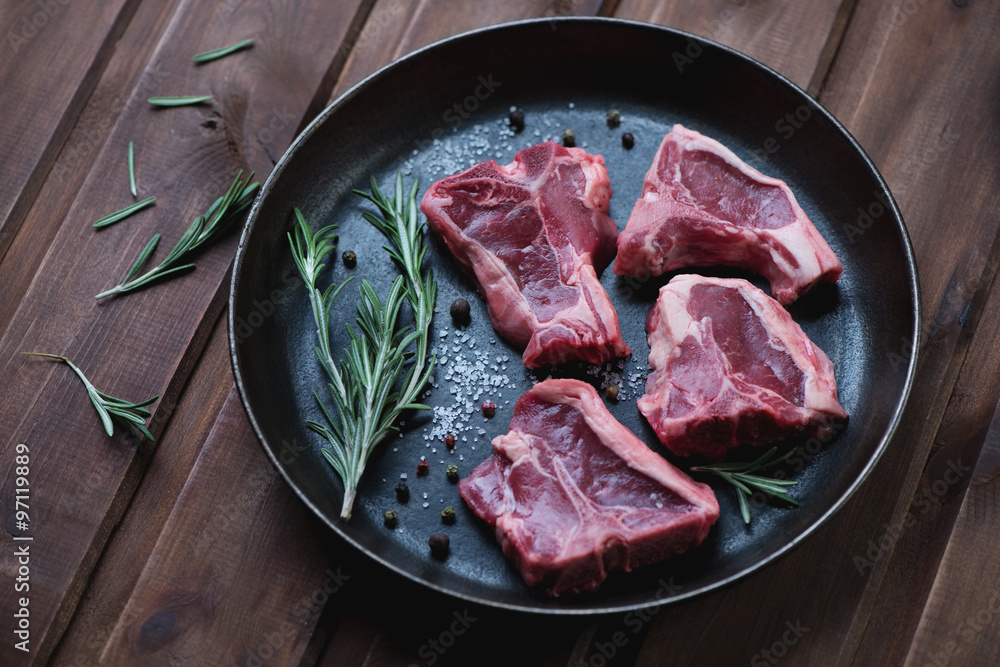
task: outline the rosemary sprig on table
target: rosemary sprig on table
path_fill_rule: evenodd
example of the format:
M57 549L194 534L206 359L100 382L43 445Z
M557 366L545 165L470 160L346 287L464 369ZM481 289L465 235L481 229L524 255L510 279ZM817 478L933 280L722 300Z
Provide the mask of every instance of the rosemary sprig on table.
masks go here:
M167 97L165 96L148 98L147 102L152 106L172 107L192 105L210 101L213 99L211 95L202 95L200 96L179 96Z
M242 49L252 46L253 42L253 38L248 38L227 46L204 52L193 56L194 62L199 64L211 61L225 56Z
M63 356L37 352L23 352L22 354L54 359L64 362L73 370L83 383L90 399L96 410L106 433L110 437L114 435L113 421L117 421L130 431L137 441L140 441L140 434L152 441L156 440L147 428L145 423L152 413L144 407L159 399L158 395L137 403L113 397L97 389L76 365L67 358Z
M152 283L194 268L194 263L179 264L198 249L214 240L220 231L226 227L228 223L251 204L259 184L250 182L254 175L252 172L244 181L240 170L226 194L215 201L203 215L196 218L168 255L161 263L141 276L137 276L158 244L161 235L155 234L140 253L120 284L95 296L97 299L138 290Z
M797 507L797 501L788 495L788 487L796 485L798 481L777 479L754 474L755 472L775 465L787 459L795 450L790 450L778 458L773 458L778 448L773 447L753 462L747 463L742 462L720 463L692 467L691 470L697 472L707 472L717 475L736 488L741 514L745 523L750 524L749 499L755 491L760 491L771 497L778 498Z
M137 190L134 165L134 142L130 140L128 147L128 168L130 184L130 191L133 197L137 197Z
M142 209L155 203L156 198L152 196L143 200L96 220L92 226L96 228L103 228L116 223L132 215Z
M343 360L337 365L332 356L328 315L333 301L346 283L321 291L316 284L316 278L335 243L332 226L314 232L296 208L297 226L289 238L294 259L307 286L320 340L316 352L330 380L329 393L334 406L332 412L315 391L315 397L326 419L326 425L309 420L308 426L328 442L321 452L341 478L345 487L341 518L346 520L350 518L359 481L371 452L388 434L397 430L393 422L407 409L430 409L415 401L432 373L434 359L427 356L437 286L430 269L423 273L422 263L427 250L422 237L423 224L418 222L416 205L417 183L405 192L401 174L396 175L394 198L385 197L373 178L371 193L359 193L378 207L381 217L367 211L363 216L387 236L391 245L385 247L404 272L393 281L384 302L368 280L360 281L357 329L348 326L349 344ZM402 327L398 323L403 301L408 301L415 318L415 327Z

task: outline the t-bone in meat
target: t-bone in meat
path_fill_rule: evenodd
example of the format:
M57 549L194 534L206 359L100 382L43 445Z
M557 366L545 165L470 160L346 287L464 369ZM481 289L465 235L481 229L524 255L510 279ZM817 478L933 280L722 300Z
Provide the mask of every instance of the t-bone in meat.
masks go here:
M539 383L520 397L515 407L510 432L493 439L494 454L459 483L459 492L476 514L494 526L501 547L533 590L553 595L595 589L612 569L629 570L674 555L701 543L720 513L717 501L710 487L696 482L655 453L610 414L591 385L572 379L551 379Z
M709 278L692 275L678 275L663 287L646 320L650 347L649 362L652 371L638 406L665 446L677 455L701 454L713 460L721 459L727 450L740 444L763 444L800 433L823 438L831 434L835 423L848 417L838 400L833 367L825 353L814 345L780 305L746 280Z
M618 239L618 255L613 269L615 274L642 277L658 275L679 268L720 264L749 269L769 279L773 296L784 305L792 302L820 282L836 282L843 267L782 180L767 177L743 162L721 143L676 124L663 140L646 175L641 198L636 202L626 227Z
M524 348L523 361L530 368L578 360L599 364L631 353L621 336L617 314L597 277L614 256L617 227L607 213L611 194L610 181L601 156L592 156L581 150L547 142L519 151L510 165L500 166L491 160L434 183L422 199L421 210L466 271L474 277L487 301L493 326L507 341Z

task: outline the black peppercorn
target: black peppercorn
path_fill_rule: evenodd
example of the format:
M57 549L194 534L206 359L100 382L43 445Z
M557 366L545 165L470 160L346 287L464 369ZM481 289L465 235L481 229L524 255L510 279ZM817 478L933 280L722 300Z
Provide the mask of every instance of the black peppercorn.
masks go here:
M452 482L458 481L459 477L459 471L457 465L453 464L447 465L446 471L447 479Z
M408 502L410 496L410 492L408 487L405 482L401 482L396 485L395 490L396 496L398 501L402 503Z
M617 109L613 108L607 112L606 117L607 125L611 128L615 128L619 126L621 121L621 114Z
M458 326L464 326L469 324L471 320L471 311L470 304L464 299L459 298L454 301L450 308L450 313L454 323Z
M425 461L420 461L416 468L418 476L426 476L429 472L429 464Z
M384 525L388 528L394 528L397 523L398 516L397 511L389 510L384 513Z
M452 506L447 506L441 513L441 518L444 523L449 525L454 524L456 517L456 512Z
M630 133L624 133L622 136L622 143L623 147L627 149L631 149L634 145L634 136Z
M568 128L563 131L562 137L562 142L564 146L569 147L574 147L576 143L576 138L575 133L572 129Z
M428 543L432 556L441 560L445 559L448 555L450 542L449 537L443 533L435 533L430 536Z
M510 112L509 119L509 123L511 127L515 132L519 132L523 130L525 125L524 112L520 109L516 109Z
M342 254L342 258L344 265L348 268L353 268L356 266L357 260L356 254L352 251L346 251Z

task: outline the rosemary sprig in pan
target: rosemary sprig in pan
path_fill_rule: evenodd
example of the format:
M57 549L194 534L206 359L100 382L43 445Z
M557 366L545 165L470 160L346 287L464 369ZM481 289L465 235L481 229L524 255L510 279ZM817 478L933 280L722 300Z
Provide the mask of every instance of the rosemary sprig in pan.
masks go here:
M736 488L741 514L745 523L750 524L750 513L749 500L755 491L760 491L771 497L776 498L797 506L797 501L788 495L788 487L796 485L798 481L777 479L754 474L755 472L775 465L784 461L795 451L794 448L778 458L772 458L777 451L777 447L773 447L752 463L739 462L710 464L690 468L696 472L707 472L717 475Z
M251 204L259 183L249 183L253 177L253 172L243 181L241 170L225 195L216 200L203 215L196 218L168 255L161 263L140 276L137 275L157 246L160 238L159 234L154 235L141 252L120 284L95 296L99 299L140 289L155 281L161 280L196 267L193 263L180 263L198 249L214 240L233 218L243 211Z
M116 398L98 390L88 379L79 368L67 358L63 356L37 352L25 352L21 354L55 359L66 363L82 381L103 425L106 434L110 437L114 434L113 422L117 421L127 429L138 442L141 434L151 441L156 441L147 428L145 423L152 413L144 407L159 399L158 395L141 402L135 403Z
M205 63L225 56L242 49L252 46L253 42L253 38L248 38L227 46L197 54L193 57L194 63Z
M289 238L300 274L306 283L315 318L319 343L316 352L330 380L329 393L334 406L331 411L315 391L315 397L326 418L326 425L310 420L307 425L328 442L321 452L341 478L345 487L341 518L350 519L358 484L368 459L375 446L396 429L394 422L406 409L430 409L415 401L432 373L434 359L427 356L437 285L430 270L423 274L422 265L426 250L422 237L423 224L418 224L416 205L417 183L405 193L401 174L397 174L394 198L385 197L373 178L371 194L360 193L379 208L382 218L367 212L364 217L387 236L391 245L385 247L404 272L393 281L384 302L367 279L360 282L357 329L347 326L349 344L339 365L332 358L329 325L329 312L333 301L346 283L321 291L316 284L316 278L334 245L333 227L327 227L314 232L296 208L298 224ZM398 323L404 300L409 302L415 318L415 327L402 327Z

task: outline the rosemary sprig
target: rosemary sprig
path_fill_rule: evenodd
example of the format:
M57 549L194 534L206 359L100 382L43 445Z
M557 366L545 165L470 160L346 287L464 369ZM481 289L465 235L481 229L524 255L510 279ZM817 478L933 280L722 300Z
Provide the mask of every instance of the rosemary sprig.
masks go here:
M193 57L194 63L205 63L225 56L242 49L252 46L253 42L253 38L248 38L227 46L197 54Z
M796 485L798 481L790 480L783 480L752 474L760 470L773 466L786 460L795 450L790 450L778 458L773 458L778 448L773 447L762 456L750 463L739 462L721 463L692 467L691 471L712 473L720 477L736 488L741 514L745 523L750 524L750 514L749 499L755 491L760 491L771 497L779 499L798 507L797 501L788 495L788 487Z
M117 421L127 429L138 442L141 434L151 441L156 440L147 428L145 423L152 413L144 407L159 399L158 395L137 403L113 397L97 389L88 379L79 368L67 358L63 356L37 352L25 352L21 354L55 359L66 363L82 381L103 425L106 434L110 437L114 434L113 422Z
M198 249L214 240L220 231L226 227L228 223L251 204L259 183L251 183L252 173L244 181L240 170L226 194L215 201L203 215L196 218L168 255L161 263L141 276L136 276L156 248L160 238L159 234L154 235L144 248L120 284L95 296L97 299L138 290L152 283L194 268L194 263L179 264Z
M191 105L197 104L213 100L212 95L202 95L200 96L185 96L163 97L154 97L148 98L147 102L152 105L166 107L173 107Z
M384 302L368 280L360 281L357 329L347 326L349 344L339 365L332 358L328 315L333 301L346 283L321 291L316 284L316 278L335 242L332 226L314 232L296 208L298 225L289 237L293 255L301 276L306 283L316 323L319 342L316 353L330 380L328 387L333 406L331 411L315 391L315 397L326 419L326 425L310 420L307 425L328 442L321 452L341 478L345 487L341 518L350 519L358 484L368 459L375 446L390 433L398 430L393 424L402 412L409 409L430 409L415 401L432 373L435 360L427 356L437 286L430 269L424 274L422 265L426 250L422 236L423 224L418 223L416 205L417 183L405 193L401 174L397 174L394 198L385 197L373 178L371 193L360 193L379 208L381 218L369 212L363 216L387 236L391 245L385 247L404 272L393 281ZM415 319L415 327L398 326L403 301L409 302Z
M128 147L128 166L130 185L130 190L133 197L137 197L137 190L134 166L134 142L130 140Z
M156 198L152 196L101 218L93 223L93 227L98 228L103 228L114 224L155 203Z

